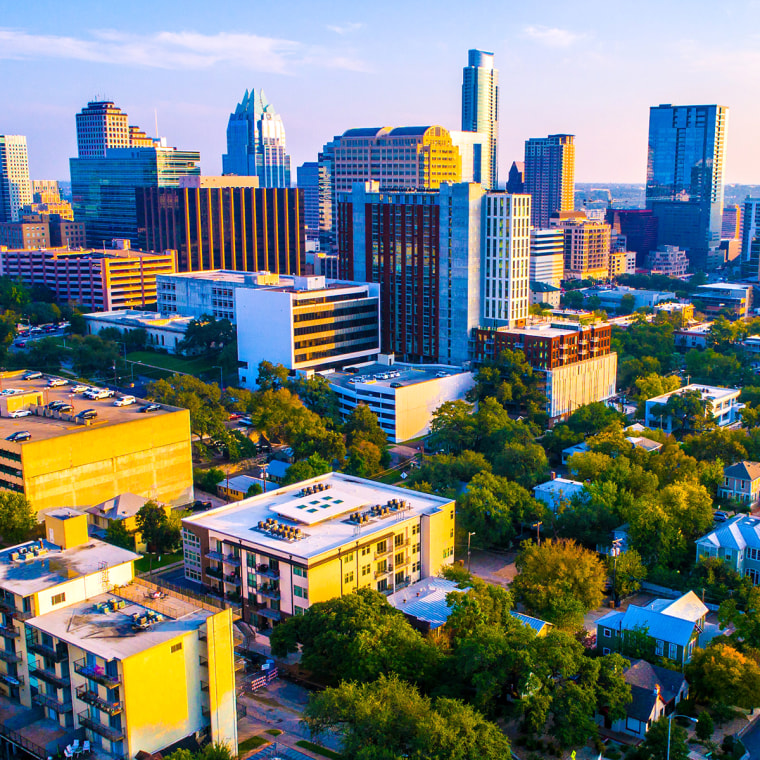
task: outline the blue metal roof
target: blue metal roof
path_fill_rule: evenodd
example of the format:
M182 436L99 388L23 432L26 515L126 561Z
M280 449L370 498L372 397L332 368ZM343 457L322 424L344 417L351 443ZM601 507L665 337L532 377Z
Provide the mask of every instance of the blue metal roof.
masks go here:
M551 624L543 620L514 611L510 611L510 615L518 620L525 625L535 630L538 635L546 628L550 627Z

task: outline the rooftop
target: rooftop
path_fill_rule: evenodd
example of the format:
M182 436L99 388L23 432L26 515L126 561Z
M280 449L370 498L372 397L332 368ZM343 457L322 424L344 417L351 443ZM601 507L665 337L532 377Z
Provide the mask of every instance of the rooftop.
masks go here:
M65 550L50 542L40 539L13 546L0 552L0 588L21 596L27 596L70 580L101 571L104 565L109 568L140 558L138 554L92 538L85 544Z
M708 543L715 547L735 549L742 551L746 548L760 548L760 519L749 515L737 515L717 527L697 541L698 544Z
M376 363L360 366L356 373L337 371L324 375L331 384L345 388L366 388L370 386L378 386L386 388L397 388L398 384L403 387L409 386L458 374L466 374L459 368L436 365L423 365L419 366L398 364L390 365Z
M178 315L164 315L150 311L125 309L90 313L84 315L85 319L142 327L159 327L165 329L174 329L183 333L194 317Z
M688 391L699 391L701 395L702 399L707 399L711 401L721 401L738 396L740 391L736 389L722 387L710 386L693 383L665 394L651 398L647 401L647 405L652 404L665 404L670 397L674 395L681 395Z
M107 500L88 509L89 513L109 519L123 520L136 515L141 508L150 499L131 493L124 493Z
M185 604L178 608L176 617L164 612L157 612L153 606L126 599L114 593L105 593L92 598L31 619L26 624L50 635L108 660L115 658L121 660L196 630L211 616L211 612Z
M138 399L136 404L120 407L114 406L115 397L98 400L85 399L81 393L73 394L73 383L56 387L48 387L48 376L32 380L22 380L23 371L0 373L0 392L15 389L25 392L35 391L42 392L43 405L55 401L62 401L73 405L73 416L86 409L95 409L99 415L88 426L61 418L39 416L34 414L20 418L0 417L0 448L18 450L16 447L33 446L36 441L50 439L65 435L85 434L88 430L143 420L149 415L138 413L139 406L148 401ZM1 440L18 431L29 431L32 436L29 441L12 443ZM179 409L162 404L160 410L151 412L150 416L163 415L179 411Z
M217 534L307 560L352 541L359 541L375 533L385 533L391 523L423 514L432 514L451 504L451 500L340 473L331 473L287 486L184 519L183 523L189 526L196 525Z
M414 583L388 597L388 602L395 608L407 615L429 624L432 629L440 627L446 623L451 613L452 609L447 603L446 599L449 593L456 591L464 593L470 589L461 589L456 582L436 577L429 577Z

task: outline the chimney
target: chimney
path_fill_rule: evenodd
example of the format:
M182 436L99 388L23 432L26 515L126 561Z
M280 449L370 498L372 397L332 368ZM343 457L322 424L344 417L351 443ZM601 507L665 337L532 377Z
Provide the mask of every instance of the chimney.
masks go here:
M557 476L556 473L556 471L552 471L551 470L550 475L551 480L555 480Z

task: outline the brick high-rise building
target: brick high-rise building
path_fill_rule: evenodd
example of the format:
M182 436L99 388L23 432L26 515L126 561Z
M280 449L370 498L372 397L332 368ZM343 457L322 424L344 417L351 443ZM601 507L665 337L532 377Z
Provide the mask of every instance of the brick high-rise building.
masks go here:
M610 225L586 219L571 218L564 220L560 220L558 226L564 229L565 243L565 276L569 278L584 279L606 279L609 275L610 239Z
M542 138L531 138L525 142L524 179L524 191L532 196L532 223L534 227L544 229L549 227L552 214L559 212L572 211L574 207L574 180L575 154L574 135L558 134Z

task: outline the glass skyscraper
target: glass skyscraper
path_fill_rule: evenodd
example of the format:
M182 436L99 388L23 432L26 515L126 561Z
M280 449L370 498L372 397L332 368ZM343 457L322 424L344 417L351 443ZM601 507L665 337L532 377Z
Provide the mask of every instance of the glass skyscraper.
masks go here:
M488 189L496 189L498 169L498 70L494 68L494 54L487 52L473 49L468 51L468 66L463 69L462 100L462 131L479 132L485 134L488 138L484 141L481 159L483 184Z
M282 119L269 102L262 90L250 92L246 90L244 97L230 116L227 129L227 153L223 155L223 171L224 175L259 176L260 187L273 188L289 188L291 181L290 157L286 152L286 136Z
M658 218L658 244L675 245L687 249L692 265L703 263L710 248L719 244L721 231L724 187L724 163L728 110L726 106L710 105L675 106L667 104L650 108L646 196L646 205Z

